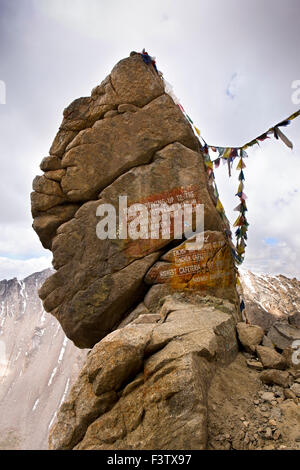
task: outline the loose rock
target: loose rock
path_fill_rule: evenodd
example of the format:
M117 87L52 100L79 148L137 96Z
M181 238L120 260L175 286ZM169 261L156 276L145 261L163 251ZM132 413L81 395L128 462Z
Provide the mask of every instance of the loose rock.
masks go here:
M260 344L264 335L264 331L261 327L254 325L250 325L243 322L237 324L237 328L238 336L239 340L244 347L248 352L255 352L256 346Z
M288 387L289 385L289 374L287 371L283 371L275 369L271 369L269 370L265 370L261 373L259 377L262 382L269 385L273 385L274 384L279 385L283 387Z
M256 349L257 354L259 358L259 359L265 368L274 369L285 369L287 365L285 359L278 353L274 350L270 348L263 346L257 346Z

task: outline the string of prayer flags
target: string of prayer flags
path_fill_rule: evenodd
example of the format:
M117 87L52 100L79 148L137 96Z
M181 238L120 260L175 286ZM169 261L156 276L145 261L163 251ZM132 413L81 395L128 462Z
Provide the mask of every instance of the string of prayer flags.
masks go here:
M216 167L215 163L212 162L210 158L208 145L207 147L206 143L202 148L202 149L204 156L204 163L206 168L208 179L209 184L212 185L214 193L215 196L217 201L216 204L216 208L223 220L229 225L229 222L226 216L224 208L220 200L218 191L213 170L214 166ZM227 235L231 238L231 232Z
M201 135L199 128L196 126L190 117L186 112L180 103L177 103L180 109L185 116L188 121L189 121L196 133L199 138Z
M150 56L144 49L140 54L144 62L148 65L152 65L164 83L165 90L179 108L191 125L199 139L203 154L208 179L208 183L212 186L217 201L215 206L222 218L228 222L226 217L224 208L220 200L215 180L214 169L219 168L221 160L227 164L230 177L234 160L239 157L239 160L236 168L239 172L238 180L239 184L236 195L240 201L238 205L235 209L239 214L233 226L238 228L235 233L236 237L236 247L232 252L237 263L242 263L244 259L248 228L249 224L245 215L247 211L246 201L247 197L244 192L244 186L245 176L243 171L246 167L244 159L248 157L246 149L257 145L273 136L278 140L280 139L288 148L293 149L293 144L283 132L280 128L288 126L296 118L300 115L300 109L285 119L261 134L257 137L240 147L221 147L208 145L202 136L199 129L186 112L175 95L171 86L164 78L162 73L157 70L155 58ZM218 153L217 159L210 160L209 150ZM231 232L227 234L231 243ZM244 307L242 302L241 311Z
M231 176L232 165L235 158L240 157L236 169L240 171L238 176L239 184L236 196L240 198L240 203L234 210L240 213L233 225L238 228L235 233L236 237L236 247L234 255L236 261L239 265L243 262L245 252L248 228L249 224L245 215L247 211L246 201L247 197L244 191L244 187L245 175L243 170L247 167L243 159L248 157L246 149L255 145L260 145L260 143L268 139L273 135L278 141L279 139L288 147L293 150L293 144L279 127L287 127L296 117L300 116L300 109L286 119L272 127L267 131L240 147L220 147L208 145L201 135L201 138L204 143L202 150L204 154L205 166L206 164L209 179L214 178L213 168L219 168L221 160L228 165L228 175ZM219 196L217 196L217 209L224 218L226 217L224 209L220 201ZM211 162L209 155L209 150L219 153L217 157ZM195 129L195 125L180 105L181 110ZM214 186L216 187L215 181Z
M269 137L267 132L265 132L265 133L261 135L258 137L257 136L257 140L262 141L263 141L270 138L271 137Z
M294 119L300 115L300 110L299 110L294 113L288 118L286 119L290 121Z

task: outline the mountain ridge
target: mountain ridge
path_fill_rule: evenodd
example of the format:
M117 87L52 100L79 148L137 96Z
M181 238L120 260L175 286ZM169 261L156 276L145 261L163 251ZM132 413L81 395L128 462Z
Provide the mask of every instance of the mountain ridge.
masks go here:
M295 319L300 309L300 282L295 278L289 278L281 274L277 275L260 274L249 271L240 270L240 275L243 292L243 296L246 307L246 314L249 322L260 326L265 330L269 330L274 323L287 321L289 323Z
M55 417L55 412L63 401L85 358L85 352L77 349L65 336L59 324L55 318L45 312L37 293L40 286L53 270L47 269L40 272L34 273L21 280L16 278L0 281L0 417L0 449L47 449L48 431Z

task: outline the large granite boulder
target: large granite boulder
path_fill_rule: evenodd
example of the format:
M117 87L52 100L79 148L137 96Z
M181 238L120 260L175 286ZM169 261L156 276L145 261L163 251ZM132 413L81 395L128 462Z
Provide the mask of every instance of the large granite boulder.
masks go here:
M252 353L256 352L256 347L260 344L264 336L264 332L262 328L256 325L247 324L243 322L239 322L237 325L237 331L239 340L247 352Z
M32 202L33 226L44 246L53 251L53 265L56 271L43 285L39 293L45 308L59 320L66 334L80 348L90 348L125 321L155 286L156 298L160 296L159 292L171 293L178 290L189 290L228 299L238 304L235 287L235 270L231 250L231 243L226 235L229 228L225 218L217 211L213 188L208 178L201 147L189 123L171 97L165 92L164 81L151 64L146 64L140 54L133 53L130 57L119 62L105 80L93 90L90 97L75 100L64 112L64 119L50 149L50 155L42 160L41 168L44 173L33 180ZM189 262L177 255L177 245L185 239L174 240L174 229L168 237L144 238L120 237L120 196L127 196L127 206L142 204L148 208L154 203L204 205L205 246L198 252L191 254ZM116 210L117 238L100 239L96 231L100 219L97 210L102 204L111 204ZM177 271L176 276L168 280L165 276L162 284L158 271L164 267L174 270L176 262L183 263L187 271ZM180 250L186 252L186 247L181 245Z
M32 203L33 225L44 246L52 250L55 273L45 281L39 292L45 309L58 319L67 335L79 348L92 348L77 381L60 409L50 435L50 449L205 449L207 445L207 392L216 367L233 361L238 349L235 324L240 321L239 298L236 289L236 273L227 219L217 208L216 194L209 166L189 122L165 89L164 80L150 63L145 63L140 54L132 53L130 57L119 62L108 77L92 91L91 97L75 100L64 112L64 119L47 157L41 162L42 176L37 176L33 183ZM203 207L204 227L196 217L199 206ZM185 218L185 207L188 203L191 217Z

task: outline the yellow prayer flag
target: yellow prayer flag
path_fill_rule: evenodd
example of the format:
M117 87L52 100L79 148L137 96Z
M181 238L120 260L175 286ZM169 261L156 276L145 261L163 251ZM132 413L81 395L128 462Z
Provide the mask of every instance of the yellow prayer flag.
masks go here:
M234 223L233 226L236 227L239 225L240 221L240 216L239 216Z
M195 125L194 128L199 137L200 137L200 131Z
M243 191L244 187L244 185L242 181L241 181L238 188L238 193L241 193Z
M246 164L244 162L242 158L239 160L239 162L236 168L237 170L241 169L239 170L246 168Z
M245 253L245 248L243 246L239 245L237 247L237 251L239 255L241 255Z
M205 160L205 166L210 168L213 169L213 162L211 160L207 160L206 162Z
M222 154L222 158L229 158L230 155L232 150L231 148L226 148L226 149L223 155Z
M222 213L224 212L224 208L220 200L221 199L218 199L216 207L217 210Z

